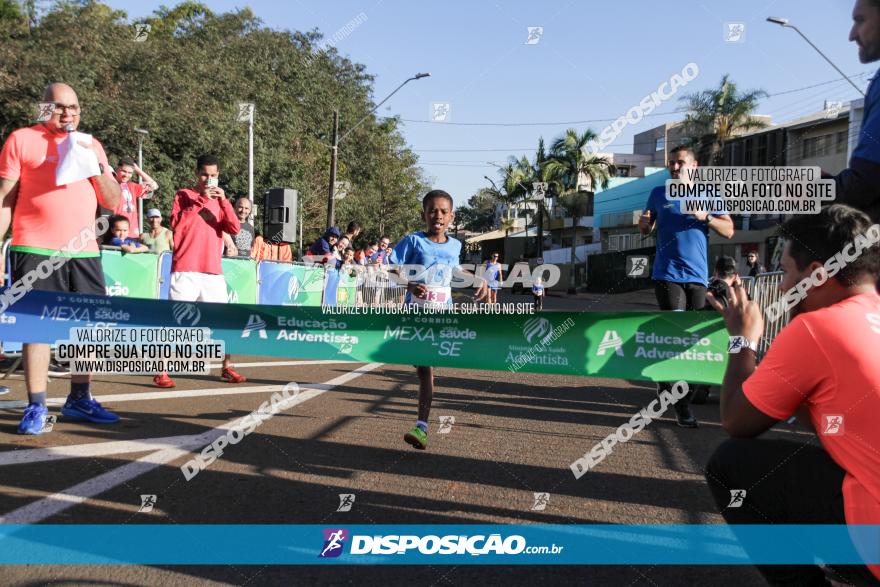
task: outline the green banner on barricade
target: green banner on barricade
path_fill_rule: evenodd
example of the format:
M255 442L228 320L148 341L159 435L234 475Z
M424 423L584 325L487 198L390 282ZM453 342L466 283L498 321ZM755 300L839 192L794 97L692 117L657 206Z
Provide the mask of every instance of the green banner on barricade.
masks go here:
M354 271L339 271L339 279L336 292L336 306L347 306L352 307L356 305L357 301L357 288L358 274Z
M331 313L321 308L195 303L97 297L53 292L32 291L6 311L0 326L0 339L27 342L51 342L68 339L71 328L91 326L97 321L130 327L163 327L166 331L187 327L212 328L212 338L224 340L226 353L276 357L386 363L625 379L720 384L727 361L727 334L720 316L707 312L550 312L534 314L473 314L465 307L457 313L342 313Z
M242 304L257 304L257 286L256 263L253 259L222 258L222 269L227 287L227 303Z
M115 250L102 250L101 259L107 295L124 297L156 299L158 295L158 256L151 253L125 253Z
M322 298L324 278L324 268L320 266L307 266L296 264L268 261L263 261L258 264L259 291L258 304L266 305L305 306L318 307L322 305Z

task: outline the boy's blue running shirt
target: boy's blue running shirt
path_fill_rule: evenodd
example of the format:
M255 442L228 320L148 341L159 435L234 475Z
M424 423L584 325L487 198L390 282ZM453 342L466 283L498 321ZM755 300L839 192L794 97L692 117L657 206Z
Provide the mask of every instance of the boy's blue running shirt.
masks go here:
M708 283L708 224L697 220L695 216L681 213L679 207L681 202L667 201L665 193L665 184L656 187L651 191L646 208L651 214L657 228L656 251L652 274L652 279L681 283L699 283L707 287Z
M403 238L395 247L391 253L390 260L391 264L409 266L409 272L405 267L401 273L409 280L427 285L431 290L435 290L439 293L444 294L442 304L451 305L451 283L454 270L459 267L459 260L461 249L461 242L448 236L446 243L436 243L428 239L425 232L419 231ZM423 303L407 292L405 303Z

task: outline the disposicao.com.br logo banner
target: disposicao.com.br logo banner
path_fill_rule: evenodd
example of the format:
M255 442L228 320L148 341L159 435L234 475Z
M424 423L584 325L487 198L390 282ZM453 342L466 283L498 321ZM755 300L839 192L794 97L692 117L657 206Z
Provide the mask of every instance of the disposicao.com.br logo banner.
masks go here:
M426 555L467 555L475 557L491 555L496 557L518 555L558 555L564 550L564 546L555 544L528 545L525 537L515 533L503 534L499 533L463 532L467 527L458 528L456 533L437 533L438 529L402 528L399 533L349 533L348 529L335 527L323 529L323 541L318 558L339 558L344 552L351 557L367 555Z

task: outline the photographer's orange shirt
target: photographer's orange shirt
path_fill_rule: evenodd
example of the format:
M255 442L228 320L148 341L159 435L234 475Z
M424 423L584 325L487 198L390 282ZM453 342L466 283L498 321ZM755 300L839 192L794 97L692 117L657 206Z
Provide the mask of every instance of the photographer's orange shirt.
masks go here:
M792 416L800 405L805 405L823 448L846 473L842 489L847 524L880 524L880 353L880 294L872 292L849 298L831 306L799 315L779 334L754 373L742 386L746 397L760 411L777 420L785 420ZM880 578L880 565L870 565L872 572Z

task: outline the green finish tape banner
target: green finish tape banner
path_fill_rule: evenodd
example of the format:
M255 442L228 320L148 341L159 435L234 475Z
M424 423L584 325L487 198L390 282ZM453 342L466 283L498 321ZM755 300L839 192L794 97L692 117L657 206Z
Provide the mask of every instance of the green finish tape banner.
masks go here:
M349 308L336 308L333 314L321 308L237 304L233 305L115 298L33 291L9 308L0 321L0 340L53 343L68 338L72 327L85 327L101 322L125 326L181 328L211 327L213 339L223 339L227 353L291 358L345 360L399 364L641 380L720 384L726 367L728 337L720 316L707 312L544 312L536 314L477 314L464 311L457 313L342 313Z
M256 262L250 259L222 258L222 269L227 288L227 302L233 304L257 304L257 285Z
M151 253L125 253L115 250L102 250L101 259L107 295L124 297L156 299L158 295L158 256Z

